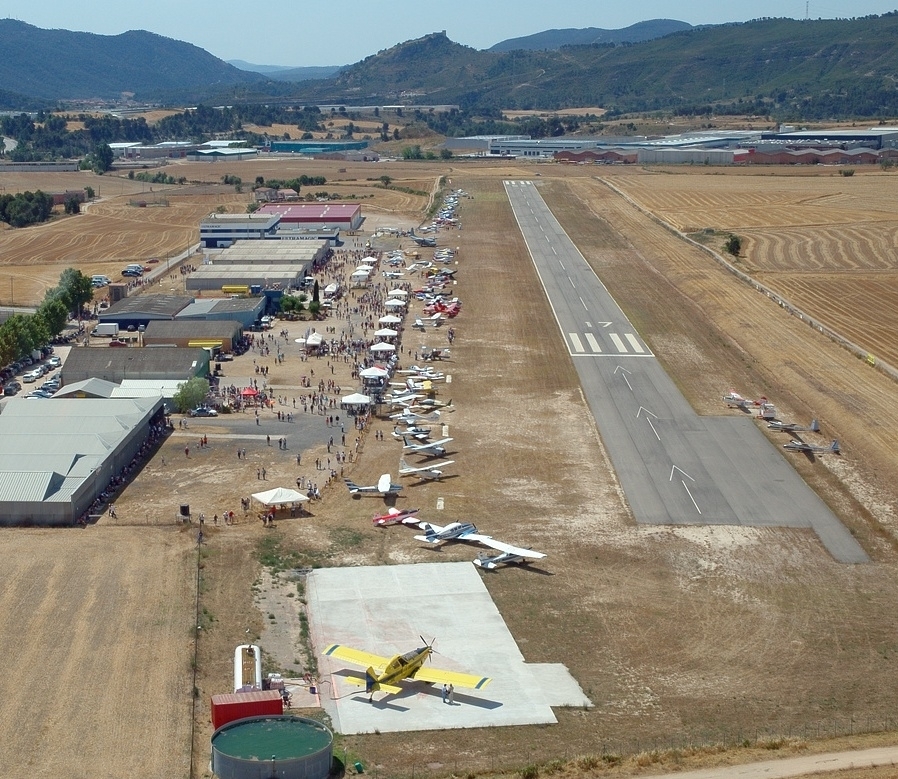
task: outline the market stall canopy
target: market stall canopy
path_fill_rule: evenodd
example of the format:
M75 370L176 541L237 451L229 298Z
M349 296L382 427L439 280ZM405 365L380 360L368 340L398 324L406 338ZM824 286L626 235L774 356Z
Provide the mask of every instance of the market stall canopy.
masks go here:
M369 275L369 271L365 270L355 270L351 275L351 279L367 279Z
M241 391L241 395L245 397L254 397L259 394L257 390L251 387L247 387Z
M371 351L382 352L395 351L396 348L395 345L383 342L373 344L370 348Z
M360 393L355 393L350 395L346 396L341 399L341 404L354 405L369 405L372 399L368 396Z
M310 500L307 496L297 490L290 488L277 487L266 491L252 494L252 497L259 502L267 506L302 502Z
M387 300L384 304L385 307L389 307L393 308L406 306L406 301L396 298L392 298Z
M400 289L393 289L388 292L388 296L405 297L409 294L407 291Z
M324 288L324 294L331 295L336 293L338 289L338 285L335 283L331 283Z
M374 337L394 337L398 335L398 331L388 328L383 328L374 332Z
M323 338L322 334L318 333L311 333L306 340L307 346L319 346L323 343Z
M384 378L390 375L386 369L375 366L363 369L359 372L359 376L364 379L375 378Z
M399 317L394 315L386 315L381 317L378 321L381 324L396 324L401 322L403 320Z

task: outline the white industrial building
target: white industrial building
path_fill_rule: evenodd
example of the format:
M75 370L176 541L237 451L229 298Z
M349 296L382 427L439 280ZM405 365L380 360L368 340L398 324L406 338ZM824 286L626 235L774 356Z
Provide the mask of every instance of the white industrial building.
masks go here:
M41 400L11 399L0 416L0 526L20 525L63 526L85 521L109 488L126 480L135 468L154 434L161 431L164 415L162 398L158 396L147 398L115 399L78 398Z

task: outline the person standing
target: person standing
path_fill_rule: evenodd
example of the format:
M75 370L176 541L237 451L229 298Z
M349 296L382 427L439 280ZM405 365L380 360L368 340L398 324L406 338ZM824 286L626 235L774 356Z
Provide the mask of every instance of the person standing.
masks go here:
M448 696L447 701L450 706L454 705L454 686L450 683L448 687Z
M447 703L448 697L448 688L446 684L443 684L442 689L442 703Z

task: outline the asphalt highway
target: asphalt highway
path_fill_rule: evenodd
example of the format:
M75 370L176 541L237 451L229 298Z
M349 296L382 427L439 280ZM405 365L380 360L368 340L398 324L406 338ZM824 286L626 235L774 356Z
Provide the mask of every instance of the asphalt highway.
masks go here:
M692 409L548 208L532 181L506 181L505 190L560 329L560 348L565 348L574 360L584 393L636 521L645 524L728 525L812 528L835 560L847 563L869 562L869 558L854 538L747 416L700 417Z

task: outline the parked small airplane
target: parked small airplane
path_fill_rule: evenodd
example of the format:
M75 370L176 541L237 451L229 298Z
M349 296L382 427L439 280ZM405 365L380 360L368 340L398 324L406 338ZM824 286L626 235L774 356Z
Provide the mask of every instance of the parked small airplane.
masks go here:
M417 236L413 234L410 236L417 245L424 247L436 247L436 238L432 237L422 236Z
M423 443L428 439L431 434L431 429L417 426L415 425L409 425L404 431L400 430L395 427L391 435L398 440L403 440L407 437L411 437Z
M384 271L383 274L384 278L389 279L400 279L405 275L404 272L393 270L388 271Z
M816 454L840 454L840 448L838 440L834 440L829 446L822 446L814 445L795 439L791 439L788 443L783 445L786 450L811 453Z
M419 423L434 424L438 422L440 415L440 411L433 411L427 414L419 414L407 408L406 410L389 416L389 419L394 420L394 422L412 425Z
M755 400L748 399L732 390L722 398L726 402L728 407L736 407L744 410L748 410L752 407L760 406L768 401L765 397Z
M444 457L446 453L445 445L455 439L450 437L441 439L437 441L428 443L409 443L408 439L406 435L402 435L403 445L403 450L409 453L423 455L429 457Z
M487 546L500 552L497 554L492 554L488 552L483 552L473 561L476 566L491 570L495 570L499 565L515 563L527 564L532 560L546 558L545 554L507 544L485 536L480 542Z
M767 427L774 430L786 432L820 432L819 424L817 419L813 419L809 426L803 426L796 423L786 423L776 420L769 422Z
M349 479L343 479L351 495L363 494L390 495L395 495L404 488L401 484L392 483L391 479L389 474L382 474L376 485L364 486L358 485Z
M428 644L422 637L424 646L403 654L388 658L337 644L328 646L322 653L326 656L333 657L351 664L367 668L364 679L355 677L345 677L349 683L364 687L371 701L375 692L382 691L393 694L403 692L395 683L407 679L433 684L446 684L469 689L482 689L491 682L491 678L432 668L425 668L424 665L433 652L432 643Z
M420 522L419 527L426 532L422 535L416 535L415 539L434 545L437 545L449 540L477 542L481 542L491 537L480 534L472 523L466 523L454 522L444 526L435 525L428 522Z
M400 459L399 476L417 476L418 478L440 480L444 474L441 469L454 463L454 460L443 461L426 466L418 467L412 467L407 464L404 459Z
M415 515L419 510L418 508L402 510L391 507L385 514L375 515L373 518L373 524L377 527L384 527L396 524L421 524Z

